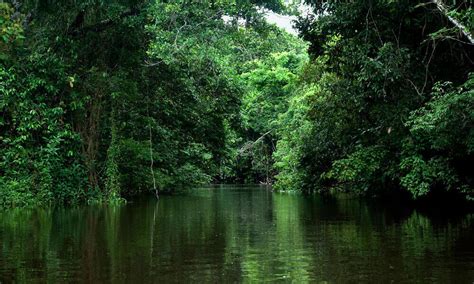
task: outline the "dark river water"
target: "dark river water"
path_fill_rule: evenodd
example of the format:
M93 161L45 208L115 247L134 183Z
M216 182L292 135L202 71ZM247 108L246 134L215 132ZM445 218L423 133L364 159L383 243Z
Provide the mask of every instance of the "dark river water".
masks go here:
M158 201L153 198L144 198L122 206L86 206L75 208L15 210L0 213L0 282L117 282L138 283L159 282L214 283L275 281L301 283L309 282L324 283L357 282L388 283L393 282L444 283L474 283L474 215L470 214L445 219L434 218L410 209L388 209L363 200L346 198L330 199L317 196L307 197L294 194L274 193L259 186L216 186L191 190L187 194L163 197Z

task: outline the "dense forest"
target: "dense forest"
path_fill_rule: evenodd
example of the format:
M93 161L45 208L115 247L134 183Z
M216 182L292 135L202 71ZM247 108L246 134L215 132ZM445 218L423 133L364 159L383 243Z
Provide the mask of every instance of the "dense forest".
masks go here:
M126 198L142 193L168 193L191 185L213 183L271 183L275 190L309 192L345 191L363 195L397 195L415 199L451 195L466 200L474 200L474 72L474 16L470 1L442 0L361 0L357 1L325 0L288 1L274 0L203 0L199 1L93 0L13 0L0 2L0 203L4 207L36 204L96 202L123 202ZM267 11L299 17L295 24L300 36L295 36L267 22L264 17ZM300 14L301 6L310 11Z

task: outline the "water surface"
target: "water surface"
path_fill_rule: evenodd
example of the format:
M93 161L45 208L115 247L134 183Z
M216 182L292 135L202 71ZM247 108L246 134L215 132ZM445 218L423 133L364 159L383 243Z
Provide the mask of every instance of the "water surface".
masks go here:
M332 199L273 193L264 187L252 186L218 186L195 189L184 195L162 197L158 202L153 198L144 198L122 206L86 206L75 208L12 210L0 214L0 283L29 281L40 282L193 282L257 282L270 281L293 282L373 282L473 283L474 279L474 231L472 214L443 219L433 218L409 209L389 209L372 205L363 200L346 198Z

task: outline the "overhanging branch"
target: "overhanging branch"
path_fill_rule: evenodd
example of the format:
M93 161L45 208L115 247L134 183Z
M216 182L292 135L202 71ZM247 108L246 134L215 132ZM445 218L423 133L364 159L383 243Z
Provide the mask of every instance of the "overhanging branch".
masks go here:
M247 143L240 149L239 150L239 155L241 155L245 153L247 151L251 149L258 143L266 136L272 132L274 130L271 130L265 133L256 140L252 142Z
M449 15L448 9L446 8L441 0L431 0L430 2L434 4L437 8L454 26L459 29L460 32L466 37L470 44L474 44L474 37L468 29L467 27L457 20Z

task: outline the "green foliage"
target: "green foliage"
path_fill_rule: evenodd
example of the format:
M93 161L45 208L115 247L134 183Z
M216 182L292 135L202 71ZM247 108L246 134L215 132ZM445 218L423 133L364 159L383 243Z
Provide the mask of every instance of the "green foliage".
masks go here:
M297 25L303 38L309 42L309 60L304 42L265 22L263 9L292 14L299 1L262 0L184 1L31 1L13 5L0 2L0 165L1 205L12 206L54 202L73 203L84 201L122 201L125 197L153 190L168 191L194 184L229 181L272 183L276 175L277 189L311 192L342 185L360 194L403 187L416 198L446 190L472 198L472 174L466 170L473 160L472 79L466 80L472 69L472 48L466 46L459 31L435 5L410 1L308 1L317 17L300 18ZM448 13L472 31L472 9L462 3Z
M304 188L305 172L300 163L303 153L303 148L305 143L309 138L308 134L311 133L312 125L308 117L308 112L312 95L319 91L319 86L308 84L298 89L289 101L289 106L286 112L279 117L279 138L276 149L273 155L275 161L274 166L278 173L276 176L277 182L275 186L278 190L294 190Z
M112 109L111 136L111 142L107 151L106 170L106 177L105 186L106 194L110 200L114 200L119 198L120 192L120 174L118 166L117 159L119 154L117 131L116 123L114 120L114 112Z
M469 169L474 156L474 80L472 76L461 86L456 88L450 83L439 83L434 86L433 96L425 106L413 112L407 122L411 135L404 145L405 151L400 166L404 173L400 183L405 187L416 197L426 195L434 188L440 188L444 190L462 192L469 199L473 199L473 179Z
M346 158L334 161L330 171L325 176L330 179L334 179L340 182L352 185L351 190L358 191L359 193L367 191L374 184L384 185L380 179L383 175L384 167L384 162L387 152L378 147L373 146L371 147L357 149Z
M23 33L23 29L21 23L21 19L18 15L14 18L14 10L9 4L1 2L0 5L0 61L6 61L10 59L14 52L14 48L21 44L21 43L24 38Z
M240 127L240 104L247 85L241 74L253 70L245 63L263 58L274 52L286 52L302 45L291 36L264 22L261 7L281 12L287 9L282 1L202 1L198 3L149 1L66 1L56 2L31 0L13 6L0 2L0 26L2 33L0 42L1 110L1 164L2 206L17 206L37 203L114 202L128 196L152 190L156 181L159 190L170 191L180 187L236 177L238 149L243 139ZM267 158L267 168L272 165Z
M0 103L0 108L3 115L0 124L3 130L0 136L0 153L2 157L0 161L0 171L2 178L2 205L25 205L31 203L49 203L53 201L72 203L82 200L85 186L83 178L85 174L79 152L80 139L69 124L64 122L64 116L67 109L63 102L55 103L55 98L59 92L55 84L63 79L53 79L38 77L34 74L39 69L30 69L28 73L14 68L6 68L0 65L0 90L2 95Z
M271 183L275 174L271 166L274 162L273 153L275 149L277 133L279 128L278 117L288 110L288 100L296 89L297 75L307 60L303 52L305 45L298 40L290 37L281 37L280 42L286 42L287 46L283 52L274 52L261 59L250 61L242 67L246 71L241 74L241 79L246 85L245 93L242 98L241 115L242 125L246 133L245 137L248 141L242 147L240 151L241 159L241 167L247 166L250 172L247 178L247 182L256 181Z
M293 91L295 82L301 65L304 61L304 56L293 53L286 52L282 53L272 53L264 62L260 61L253 61L248 63L250 71L242 74L242 78L247 84L248 90L242 99L242 110L241 110L244 127L261 134L276 128L276 120L279 114L283 113L288 108L287 99Z
M415 198L426 196L431 192L448 191L471 198L472 174L466 171L466 166L472 162L472 154L469 149L472 138L472 83L468 80L459 91L440 91L441 84L435 85L437 81L452 81L455 87L463 84L472 68L472 64L466 62L464 56L471 56L473 51L460 40L436 35L445 29L453 29L450 25L443 25L447 17L433 5L417 5L411 1L366 1L310 1L317 16L299 19L298 26L303 37L310 42L309 52L312 59L301 75L301 85L293 95L295 103L290 105L286 114L280 117L280 140L277 145L275 167L281 171L277 176L277 189L298 189L307 192L324 190L328 186L341 186L357 193L379 193L396 190L403 186Z

